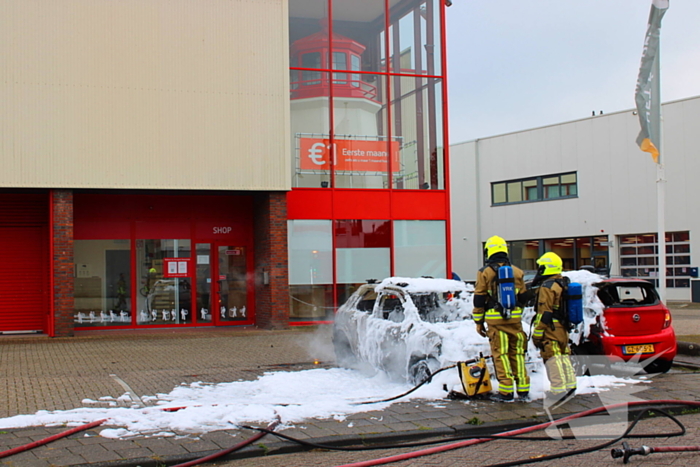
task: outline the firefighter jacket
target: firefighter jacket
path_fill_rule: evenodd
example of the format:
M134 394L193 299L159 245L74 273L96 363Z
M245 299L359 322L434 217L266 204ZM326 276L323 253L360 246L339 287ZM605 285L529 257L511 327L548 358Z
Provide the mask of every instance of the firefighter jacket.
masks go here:
M550 392L557 394L576 389L576 376L570 360L569 336L566 322L560 314L564 311L561 306L563 287L554 280L561 278L560 273L548 277L538 289L535 307L536 314L535 321L535 329L532 336L533 342L540 350L540 354L545 364L547 373L550 383Z
M554 330L555 324L560 324L563 320L560 314L560 308L563 290L562 286L555 281L563 277L559 274L547 277L537 291L535 309L536 313L535 322L535 329L533 333L533 341L542 340L548 334L548 330Z
M516 296L525 291L525 286L523 278L524 274L521 269L508 263L507 258L505 260L487 264L478 271L474 294L474 301L473 316L474 322L478 324L486 321L487 324L508 324L521 321L522 315L522 308L519 306L512 310L511 315L509 319L505 319L499 310L497 285L498 275L497 270L500 266L508 264L512 267Z

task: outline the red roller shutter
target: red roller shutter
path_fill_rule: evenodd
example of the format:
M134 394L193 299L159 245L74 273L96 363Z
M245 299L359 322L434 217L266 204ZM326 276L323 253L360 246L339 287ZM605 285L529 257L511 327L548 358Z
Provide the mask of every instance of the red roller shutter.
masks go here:
M48 197L43 194L28 193L24 194L12 194L0 193L0 249L3 253L0 257L0 332L15 331L46 331L49 311L48 276L49 267L48 246Z

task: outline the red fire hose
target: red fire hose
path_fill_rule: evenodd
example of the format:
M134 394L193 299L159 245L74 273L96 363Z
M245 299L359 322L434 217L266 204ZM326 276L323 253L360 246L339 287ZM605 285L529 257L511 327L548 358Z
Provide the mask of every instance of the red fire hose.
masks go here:
M199 459L175 465L174 467L189 467L198 465L218 458L238 450L254 442L268 434L265 432L260 432L253 436L243 441L230 448L225 449ZM274 430L280 422L277 420L269 425L266 429L270 431Z
M107 419L100 420L83 425L77 427L37 441L21 446L16 447L5 451L0 452L0 458L7 457L18 453L23 452L65 437L75 433L89 429L100 425L107 421Z
M656 447L642 446L639 448L630 448L627 442L623 442L623 448L616 448L611 450L611 456L614 458L618 458L623 457L623 463L627 464L630 457L634 455L638 455L647 456L652 453L669 452L696 452L700 451L700 446L674 446Z
M506 436L514 436L532 432L580 418L602 412L626 406L655 405L679 405L700 407L700 402L696 401L660 400L654 400L652 401L636 401L625 403L621 403L604 406L577 413L557 420L543 423L520 429L499 433L497 435ZM337 467L367 467L391 463L438 453L488 442L496 438L479 438L449 444L426 449L383 458L343 465Z

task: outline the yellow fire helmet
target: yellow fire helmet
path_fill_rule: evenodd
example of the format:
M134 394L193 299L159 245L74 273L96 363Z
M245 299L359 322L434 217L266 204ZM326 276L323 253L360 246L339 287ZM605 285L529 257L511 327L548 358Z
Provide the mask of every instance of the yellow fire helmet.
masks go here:
M508 249L506 241L502 238L498 236L491 236L486 242L485 247L487 254L487 258L489 258L494 254L499 252L503 252L508 254Z
M544 271L540 274L545 275L561 274L562 268L563 263L561 258L556 254L552 252L547 252L539 258L536 262L538 265L544 268Z

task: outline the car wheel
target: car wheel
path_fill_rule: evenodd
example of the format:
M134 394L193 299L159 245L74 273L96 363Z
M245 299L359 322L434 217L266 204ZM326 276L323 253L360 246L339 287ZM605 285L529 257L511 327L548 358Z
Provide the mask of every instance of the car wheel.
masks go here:
M333 336L333 341L336 359L336 364L341 367L348 368L354 367L357 363L357 358L354 353L350 344L349 340L345 334L341 332L335 332Z
M644 366L644 371L649 374L654 373L666 373L671 369L673 362L672 360L667 360L657 359L645 365Z
M425 382L430 380L433 372L432 368L437 368L438 362L434 358L427 357L423 358L414 358L412 359L408 369L408 380L410 384L417 386Z
M590 369L588 363L588 357L585 355L576 354L571 356L571 362L575 372L576 376L591 376Z
M572 354L570 359L575 372L576 376L590 376L591 374L589 366L591 361L589 356L597 354L594 347L590 342L585 342L578 345L572 345L571 348Z

